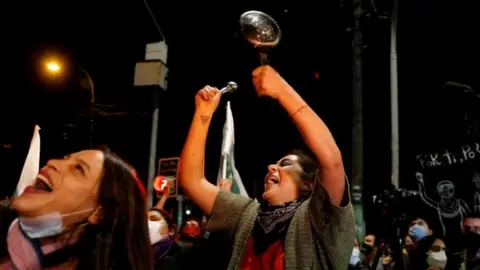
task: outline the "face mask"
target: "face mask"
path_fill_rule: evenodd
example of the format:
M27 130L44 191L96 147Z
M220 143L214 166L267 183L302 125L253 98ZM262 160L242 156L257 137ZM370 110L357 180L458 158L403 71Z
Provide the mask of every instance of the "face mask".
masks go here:
M168 227L168 225L165 220L155 221L150 221L149 219L148 223L150 240L152 245L157 243L162 240L168 237L168 233L167 235L162 235L160 232L166 228L164 227Z
M440 251L438 252L433 252L429 253L427 260L428 265L430 266L439 268L444 269L447 263L447 257L445 251Z
M362 247L362 251L366 254L368 254L372 252L373 250L372 246L366 245L368 244L363 244Z
M366 244L364 244L363 243L362 248L363 253L368 254L369 254L373 251L373 247Z
M183 230L184 235L188 236L192 236L192 237L196 238L200 237L201 231L200 233L200 228L197 226L193 226L195 227L185 227Z
M350 261L350 265L354 266L357 265L357 264L360 260L360 252L359 248L355 247L353 250Z
M464 234L464 241L465 243L467 248L476 249L480 247L480 233L469 231Z
M414 237L417 241L418 241L426 237L427 235L427 229L423 226L416 224L418 225L414 225L410 230L410 232Z
M89 209L62 215L58 212L54 212L44 215L36 217L19 217L19 223L22 230L29 238L34 239L41 238L58 235L65 231L66 227L65 229L63 222L63 218L87 212L91 212L95 209Z

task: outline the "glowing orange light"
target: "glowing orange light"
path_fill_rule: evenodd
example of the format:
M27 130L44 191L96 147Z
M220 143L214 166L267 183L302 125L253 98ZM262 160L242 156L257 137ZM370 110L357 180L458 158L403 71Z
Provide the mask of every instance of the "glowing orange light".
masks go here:
M48 62L46 65L47 70L52 73L56 73L60 72L61 68L59 64L57 62L51 61L52 62Z

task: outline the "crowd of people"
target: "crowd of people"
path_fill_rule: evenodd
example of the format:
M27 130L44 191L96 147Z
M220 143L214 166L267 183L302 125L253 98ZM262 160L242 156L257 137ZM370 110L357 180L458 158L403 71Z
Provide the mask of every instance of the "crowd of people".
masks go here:
M436 232L432 228L426 218L420 217L415 217L410 222L400 245L395 248L395 242L377 239L375 235L369 235L365 237L364 243L360 248L356 240L349 266L349 269L353 270L374 269L379 270L402 269L423 270L440 270L449 269L476 270L480 269L480 223L475 219L467 219L465 222L465 234L463 239L457 239L465 244L465 248L462 252L449 251L444 239ZM401 264L401 268L397 266Z
M222 93L218 89L207 86L198 92L195 98L196 109L181 157L177 179L184 191L206 215L208 222L188 218L178 231L170 213L164 210L165 199L163 195L155 207L147 209L145 188L132 167L105 148L84 150L59 159L50 160L40 171L34 182L15 198L3 201L0 207L0 233L4 240L0 242L0 269L304 269L346 269L350 260L355 236L355 227L348 182L344 171L341 153L327 126L294 89L271 66L265 65L253 70L253 81L258 95L273 98L287 112L303 137L311 155L301 151L293 151L268 167L264 182L265 191L260 201L228 192L228 184L214 185L204 177L205 146L211 119L219 104Z
M169 196L169 184L158 197L158 204L147 210L146 191L134 168L106 148L85 150L49 161L39 172L34 182L15 198L2 201L0 207L0 247L0 269L229 269L254 270L307 269L395 269L432 270L455 269L479 269L480 253L480 226L476 220L465 220L468 247L461 255L465 260L455 268L447 268L453 263L444 240L433 231L424 217L417 217L412 220L403 239L396 246L368 235L361 248L356 240L353 209L350 200L349 184L344 171L341 153L327 126L294 89L271 66L265 65L253 70L253 82L258 95L273 98L287 112L303 137L310 152L295 150L268 166L264 180L264 192L260 201L231 193L231 181L226 179L215 185L205 178L205 149L210 122L219 104L222 93L218 89L208 86L200 90L195 97L196 109L180 160L177 178L186 195L205 213L205 219L188 218L181 224L176 224L171 213L165 210L165 204Z

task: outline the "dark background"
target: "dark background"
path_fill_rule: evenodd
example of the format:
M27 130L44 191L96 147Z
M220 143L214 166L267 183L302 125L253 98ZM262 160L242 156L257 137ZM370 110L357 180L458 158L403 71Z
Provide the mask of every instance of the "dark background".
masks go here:
M12 193L22 167L35 122L41 126L42 156L43 160L88 147L87 119L75 115L88 107L89 95L79 85L80 75L77 70L81 67L89 71L95 82L98 103L113 105L101 109L107 112L96 119L95 145L105 143L135 166L144 180L147 174L152 102L150 92L132 87L135 62L143 60L145 44L161 39L142 1L85 1L62 2L50 1L6 4L2 27L3 70L1 74L0 143L12 146L0 150L1 167L4 172L1 193L6 196ZM230 97L236 125L236 163L248 192L260 197L265 167L291 149L304 146L300 136L284 112L273 101L257 98L251 84L251 72L258 64L257 54L244 43L238 32L238 17L246 10L255 9L270 13L283 29L283 40L270 56L271 63L297 90L322 117L331 129L344 155L345 166L349 174L351 163L351 44L351 13L349 1L332 1L313 3L268 4L228 3L165 4L161 1L149 3L169 44L168 65L170 69L168 91L160 93L160 122L158 142L158 157L179 156L193 113L195 92L207 84L220 87L232 79L239 84L240 90ZM473 1L425 1L404 1L400 2L398 43L401 147L401 186L417 189L414 177L416 155L449 144L460 144L465 139L457 131L459 107L453 99L443 102L440 97L441 86L446 81L458 81L478 89L479 57L478 22ZM363 20L365 48L364 57L365 198L367 219L374 219L379 215L371 210L368 198L388 185L390 180L389 19L381 19L390 9L390 1L376 1L377 13L364 1L369 10ZM215 180L218 166L224 113L220 109L214 118L207 148L207 177ZM54 83L41 73L42 58L58 54L62 61L69 64L65 79ZM136 112L112 116L112 112Z

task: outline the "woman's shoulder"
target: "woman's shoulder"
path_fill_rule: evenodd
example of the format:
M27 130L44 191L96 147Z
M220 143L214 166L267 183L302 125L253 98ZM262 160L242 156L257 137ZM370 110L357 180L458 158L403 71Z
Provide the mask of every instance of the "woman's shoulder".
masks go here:
M218 194L214 204L210 218L207 224L207 231L213 232L217 231L226 230L234 231L239 220L241 218L245 211L254 208L259 205L257 201L237 194L233 194L225 191L220 191Z

